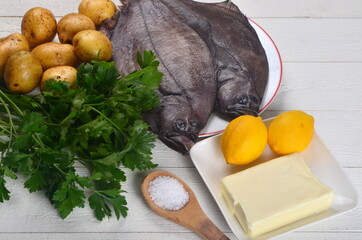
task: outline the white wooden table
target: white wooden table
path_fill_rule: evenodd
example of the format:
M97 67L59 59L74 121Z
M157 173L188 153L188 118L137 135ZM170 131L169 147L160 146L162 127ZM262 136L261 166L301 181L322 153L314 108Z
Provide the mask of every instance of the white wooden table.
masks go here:
M266 118L274 116L283 111L295 109L303 110L314 116L318 133L356 187L362 196L362 23L362 0L341 1L315 0L294 1L280 0L259 1L255 0L237 0L236 2L244 13L263 27L271 36L278 46L283 59L284 69L283 81L278 96L262 116ZM146 205L140 193L140 181L148 172L127 172L128 178L125 188L128 192L127 196L129 211L128 217L119 221L113 218L98 222L89 208L77 209L63 221L42 193L30 193L24 189L20 181L9 181L9 187L12 193L10 201L0 204L0 239L38 240L45 239L86 239L90 240L113 239L200 239L196 235L184 228L155 215ZM225 221L211 195L189 157L180 155L168 149L160 141L154 150L154 161L159 164L158 169L169 171L177 175L190 185L198 197L201 205L209 217L232 239L236 239ZM289 234L280 239L301 239L355 240L362 239L362 205L342 215ZM76 12L80 0L39 0L35 1L21 0L0 0L0 37L4 37L14 32L20 32L21 16L32 7L41 6L50 9L58 18L70 12Z

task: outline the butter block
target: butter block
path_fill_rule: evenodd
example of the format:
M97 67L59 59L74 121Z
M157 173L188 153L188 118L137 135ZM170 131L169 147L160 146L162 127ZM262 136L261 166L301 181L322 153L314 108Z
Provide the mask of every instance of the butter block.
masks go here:
M298 153L289 154L269 161L234 174L224 177L221 182L221 193L224 198L229 210L237 219L246 233L251 237L255 237L303 218L320 212L329 208L332 202L333 197L333 193L331 189L320 182L305 162L302 156Z

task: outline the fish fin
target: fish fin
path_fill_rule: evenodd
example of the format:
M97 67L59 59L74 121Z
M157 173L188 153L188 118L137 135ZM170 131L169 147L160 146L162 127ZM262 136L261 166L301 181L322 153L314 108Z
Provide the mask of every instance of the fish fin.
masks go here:
M238 19L242 21L247 20L247 18L240 10L238 6L234 4L231 0L226 0L226 1L218 3L214 3L210 4L211 6L212 7L221 12L229 15L236 19Z
M238 7L230 0L226 0L226 1L218 3L215 3L216 6L219 6L227 9L234 12L239 13L240 13L240 11Z
M120 15L120 11L118 9L117 11L113 17L106 19L105 19L97 30L105 34L110 40L111 36L112 38L113 32L116 26Z
M120 0L120 1L122 5L123 6L127 5L129 2L129 0Z
M240 10L237 5L236 5L230 0L226 0L226 1L218 3L214 3L210 4L210 6L218 11L223 12L221 13L227 14L235 19L239 20L237 21L248 23L249 21L245 14L243 14ZM243 24L251 31L255 31L253 27L249 24Z

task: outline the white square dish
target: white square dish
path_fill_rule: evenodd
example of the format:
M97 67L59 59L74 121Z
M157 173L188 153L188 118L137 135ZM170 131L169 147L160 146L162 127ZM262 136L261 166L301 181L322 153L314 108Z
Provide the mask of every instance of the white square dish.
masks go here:
M306 150L301 153L309 167L317 178L323 183L332 189L335 195L331 207L326 211L303 219L252 239L255 240L261 240L273 238L287 233L291 231L338 215L346 212L356 207L358 203L358 195L355 189L339 165L316 133L315 133L311 143ZM251 239L244 232L237 220L228 210L220 191L220 180L224 177L261 163L278 157L267 146L263 154L254 162L245 166L241 166L231 165L226 163L220 148L220 138L221 134L205 139L199 142L192 147L190 154L192 160L219 207L231 229L237 238L242 240ZM270 123L272 119L264 120L266 126Z

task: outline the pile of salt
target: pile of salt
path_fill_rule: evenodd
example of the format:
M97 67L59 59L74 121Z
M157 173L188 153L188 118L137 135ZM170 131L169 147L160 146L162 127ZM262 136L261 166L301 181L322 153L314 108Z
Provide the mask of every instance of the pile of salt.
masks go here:
M189 196L188 192L184 189L182 184L179 181L172 177L166 176L160 176L150 181L148 190L151 198L154 203L161 208L168 210L175 210L173 211L180 210L189 200Z

